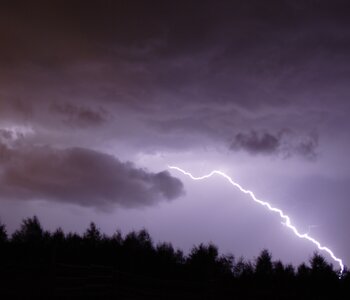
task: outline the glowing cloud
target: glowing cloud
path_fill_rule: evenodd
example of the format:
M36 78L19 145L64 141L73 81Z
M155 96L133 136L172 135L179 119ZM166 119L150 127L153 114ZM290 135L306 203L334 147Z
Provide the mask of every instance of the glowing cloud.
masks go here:
M249 195L253 201L265 207L269 210L273 212L278 214L284 220L283 224L289 229L298 237L302 239L306 239L316 245L319 250L328 253L332 259L338 263L340 267L340 276L344 270L344 265L341 259L335 256L331 249L327 247L321 245L319 241L312 237L307 233L301 234L297 229L291 222L290 217L284 213L281 209L273 207L267 202L261 200L256 197L252 191L247 190L242 187L238 183L234 182L232 178L226 174L220 171L216 170L211 171L209 174L198 177L193 176L191 173L187 172L180 168L175 166L168 166L168 168L176 170L188 176L193 180L200 180L207 179L214 175L219 175L223 177L232 185L237 188L242 192Z

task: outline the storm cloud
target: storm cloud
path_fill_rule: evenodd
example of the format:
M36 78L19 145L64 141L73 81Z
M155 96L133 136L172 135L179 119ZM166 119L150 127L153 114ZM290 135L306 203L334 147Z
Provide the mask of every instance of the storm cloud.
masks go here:
M321 103L331 103L342 111L348 110L348 104L342 100L349 93L344 74L348 74L348 66L343 63L349 52L349 1L306 1L296 4L294 0L272 1L268 4L258 1L222 1L213 5L212 1L178 1L172 3L156 0L148 2L133 0L126 5L120 1L79 1L72 3L65 1L32 1L28 3L9 1L0 5L0 37L3 42L0 51L0 113L1 121L24 125L28 124L55 131L42 139L59 136L64 148L71 137L70 129L102 130L105 141L135 139L139 143L141 137L147 136L142 142L142 149L157 148L175 144L179 148L190 148L199 141L207 146L214 142L223 145L232 137L232 127L243 133L256 128L272 128L274 133L285 127L291 128L302 135L327 121L334 113L330 107L325 108ZM263 137L260 152L274 153L276 148L275 133ZM306 143L294 153L311 153L314 145ZM304 107L302 111L294 113L295 107ZM183 135L192 135L184 140Z
M163 200L170 201L184 194L183 186L180 180L170 175L167 171L152 173L144 169L137 168L130 162L123 163L113 156L84 148L54 149L50 147L39 147L27 149L10 149L4 145L0 145L0 198L10 198L26 200L37 199L42 199L50 201L65 202L86 206L102 208L113 204L124 207L139 207L151 205Z
M245 151L251 154L277 155L286 158L296 155L312 160L316 159L317 155L318 139L318 135L314 133L309 134L305 136L298 136L290 130L282 130L275 134L267 132L263 132L251 131L247 133L237 133L229 148L234 151L241 150Z

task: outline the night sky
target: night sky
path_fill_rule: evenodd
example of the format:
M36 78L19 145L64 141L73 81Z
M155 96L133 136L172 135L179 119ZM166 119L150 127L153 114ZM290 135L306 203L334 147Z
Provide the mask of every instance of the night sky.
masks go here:
M348 0L202 1L12 1L3 0L0 6L0 217L10 233L17 228L23 218L37 215L45 228L52 230L60 226L66 231L82 232L92 220L108 235L119 229L124 233L146 227L155 241L168 241L187 251L195 244L211 241L219 246L221 252L252 258L267 247L275 258L296 264L308 260L316 248L311 243L297 238L281 223L281 219L253 201L218 177L203 181L195 181L166 166L176 165L199 176L216 169L221 170L262 199L284 210L301 232L308 232L350 265L349 211L350 175L349 157L350 149L350 4Z

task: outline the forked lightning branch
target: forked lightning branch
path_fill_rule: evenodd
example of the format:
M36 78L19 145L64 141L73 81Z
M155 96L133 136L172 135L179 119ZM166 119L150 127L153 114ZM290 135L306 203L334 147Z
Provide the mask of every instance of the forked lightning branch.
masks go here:
M231 177L224 173L218 170L214 170L208 174L198 177L193 176L190 172L185 171L177 166L167 166L171 169L177 170L185 175L189 176L193 180L202 180L207 179L213 176L213 175L217 175L221 176L227 180L231 185L237 188L242 192L249 195L253 201L267 208L268 210L278 214L281 218L283 220L283 224L295 234L299 238L307 240L316 245L319 250L327 253L333 260L339 264L340 268L340 276L344 270L344 265L341 259L334 255L333 251L329 248L322 245L319 241L312 237L307 233L301 234L296 227L292 224L289 216L285 214L282 210L278 208L272 207L270 203L261 200L256 197L252 191L244 189L243 187L234 181Z

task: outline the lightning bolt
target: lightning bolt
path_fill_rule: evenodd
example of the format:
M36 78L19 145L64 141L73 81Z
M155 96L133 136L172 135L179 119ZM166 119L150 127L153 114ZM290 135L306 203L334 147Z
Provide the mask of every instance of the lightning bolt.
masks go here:
M307 233L301 234L296 227L292 224L289 216L284 213L281 209L273 207L270 203L258 199L252 191L244 189L241 185L235 182L231 177L224 173L220 171L216 170L211 171L209 174L198 177L193 176L191 173L187 172L180 168L176 166L168 166L168 168L176 170L188 176L193 180L200 180L207 179L215 175L219 175L223 177L233 186L239 189L243 193L249 195L253 201L265 207L272 212L277 213L284 222L282 222L286 227L292 231L295 235L301 239L307 240L316 245L319 250L327 253L333 260L339 264L340 268L340 277L344 270L344 265L341 259L335 256L332 250L324 246L318 241Z

